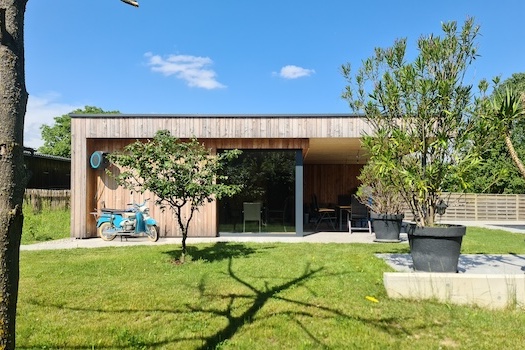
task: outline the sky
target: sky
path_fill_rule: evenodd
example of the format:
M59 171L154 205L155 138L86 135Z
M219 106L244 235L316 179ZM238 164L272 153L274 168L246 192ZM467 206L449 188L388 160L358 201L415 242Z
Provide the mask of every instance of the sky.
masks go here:
M42 144L40 128L42 124L53 125L54 118L88 106L131 114L295 114L352 113L341 96L346 84L341 72L341 65L348 63L357 70L363 60L371 56L375 47L389 47L399 38L407 38L409 52L416 53L417 38L431 34L441 35L441 22L457 21L460 26L468 17L473 17L481 29L477 44L480 57L469 68L468 83L476 85L480 79L498 76L505 79L516 73L525 72L525 28L524 24L525 0L442 0L436 1L414 0L373 0L363 1L341 0L190 0L138 0L140 7L136 8L117 0L29 0L25 16L25 50L26 82L29 98L25 122L25 146L39 148Z

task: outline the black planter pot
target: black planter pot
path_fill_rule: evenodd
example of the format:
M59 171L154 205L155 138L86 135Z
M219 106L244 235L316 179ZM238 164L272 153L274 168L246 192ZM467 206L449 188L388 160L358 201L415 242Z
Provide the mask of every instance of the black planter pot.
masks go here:
M422 228L411 225L409 229L408 236L414 270L428 272L458 272L458 263L461 247L462 239L466 232L466 226L456 225L433 227L426 227Z
M400 233L404 214L381 214L371 213L373 231L376 237L374 241L379 242L400 242Z

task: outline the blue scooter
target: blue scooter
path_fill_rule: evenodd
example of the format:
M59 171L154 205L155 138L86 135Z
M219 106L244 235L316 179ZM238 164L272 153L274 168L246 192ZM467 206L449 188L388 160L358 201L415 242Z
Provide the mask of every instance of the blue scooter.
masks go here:
M146 205L147 199L141 204L133 203L129 209L116 209L102 208L101 213L97 220L97 231L99 236L106 241L111 241L117 236L147 236L150 241L155 242L159 239L159 234L156 220L149 216L149 209Z

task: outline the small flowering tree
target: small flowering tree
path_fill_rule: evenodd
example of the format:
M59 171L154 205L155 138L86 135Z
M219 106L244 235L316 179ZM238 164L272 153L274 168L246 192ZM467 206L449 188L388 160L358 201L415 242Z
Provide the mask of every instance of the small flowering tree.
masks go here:
M112 163L121 168L121 172L112 174L118 184L141 193L149 191L156 196L156 204L171 209L177 221L182 237L182 249L181 262L184 262L186 251L186 240L190 224L195 212L204 204L226 196L231 196L239 192L243 186L239 184L227 184L225 176L219 174L227 162L235 158L241 153L237 150L227 151L213 156L208 149L194 138L188 141L182 141L172 135L166 129L157 132L154 138L145 142L137 141L125 147L123 152L110 154L108 158Z

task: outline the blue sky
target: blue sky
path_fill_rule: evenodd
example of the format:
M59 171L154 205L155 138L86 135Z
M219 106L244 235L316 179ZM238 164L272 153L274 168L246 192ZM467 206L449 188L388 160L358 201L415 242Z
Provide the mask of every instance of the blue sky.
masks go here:
M478 43L480 56L470 68L469 78L474 85L480 79L499 75L504 79L517 72L525 72L525 0L469 0L411 1L291 0L221 0L138 0L141 7L135 8L117 0L29 0L25 17L26 83L30 95L26 117L25 146L38 147L42 144L39 128L42 123L53 125L53 118L87 105L128 113L189 114L350 113L347 103L339 97L346 84L340 72L340 65L349 62L357 70L361 61L372 54L375 46L388 47L398 38L406 37L410 48L414 49L420 35L441 34L441 22L456 20L461 24L470 15L482 28Z

